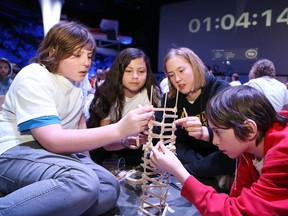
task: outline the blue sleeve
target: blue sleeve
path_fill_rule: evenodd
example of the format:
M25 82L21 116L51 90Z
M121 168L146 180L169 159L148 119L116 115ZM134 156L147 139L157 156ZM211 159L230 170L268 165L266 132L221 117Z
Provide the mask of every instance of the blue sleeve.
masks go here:
M61 124L61 122L58 116L44 116L42 117L41 117L29 120L18 125L18 130L21 132L29 131L31 129L47 125L54 124Z

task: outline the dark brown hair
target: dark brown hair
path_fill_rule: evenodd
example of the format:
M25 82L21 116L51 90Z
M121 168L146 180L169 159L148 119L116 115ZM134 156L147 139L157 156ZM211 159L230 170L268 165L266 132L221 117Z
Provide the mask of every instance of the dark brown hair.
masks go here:
M235 135L239 140L246 141L248 136L251 132L251 128L243 122L248 119L252 120L257 124L258 132L256 140L256 146L265 134L271 127L274 122L277 122L284 127L287 125L288 118L276 112L272 105L263 93L254 88L249 86L244 85L242 86L234 86L224 90L212 98L207 105L205 113L208 120L210 122L214 125L219 128L226 129L233 128Z

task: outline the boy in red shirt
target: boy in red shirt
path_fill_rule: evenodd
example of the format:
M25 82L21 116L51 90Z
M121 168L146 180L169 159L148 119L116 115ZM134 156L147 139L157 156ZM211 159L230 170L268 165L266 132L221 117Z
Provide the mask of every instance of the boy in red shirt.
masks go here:
M263 93L249 86L238 86L231 87L217 95L211 100L206 108L206 115L209 125L214 132L213 144L230 157L238 159L234 182L231 189L230 195L216 192L212 187L204 185L188 173L176 156L165 147L163 143L159 142L156 146L152 148L151 165L172 174L183 184L181 194L191 202L199 211L203 215L224 215L228 216L247 215L265 215L274 216L287 215L288 211L288 127L288 112L284 111L277 113ZM176 124L183 125L187 131L191 130L189 123L189 117L176 120Z

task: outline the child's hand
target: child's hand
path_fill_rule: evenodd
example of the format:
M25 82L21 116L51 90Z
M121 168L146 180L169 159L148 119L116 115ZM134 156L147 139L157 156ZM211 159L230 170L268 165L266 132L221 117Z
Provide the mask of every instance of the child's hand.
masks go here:
M160 170L170 173L170 174L175 176L182 185L190 175L188 172L174 153L168 149L166 147L163 143L163 142L159 141L155 147L151 147L152 152L150 156L150 164L152 167L156 167Z
M137 149L141 147L142 147L142 145L146 144L147 140L147 135L141 133L131 136L125 137L127 138L122 139L123 145L124 146L127 148L132 149Z
M181 167L182 165L181 163L174 153L167 148L163 143L162 141L159 141L156 146L152 147L151 148L152 154L151 152L150 159L150 164L152 167L156 167L162 171L170 173L174 175L174 174L177 169L177 167Z
M149 121L153 118L154 114L153 110L153 106L149 105L145 105L147 106L140 106L134 110L133 110L129 112L118 122L120 127L120 131L123 136L126 137L134 134L138 134L138 133L143 131L147 128Z

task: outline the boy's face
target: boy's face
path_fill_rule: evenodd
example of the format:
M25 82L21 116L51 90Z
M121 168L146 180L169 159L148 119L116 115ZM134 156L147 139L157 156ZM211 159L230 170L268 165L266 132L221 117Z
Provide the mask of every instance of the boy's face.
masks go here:
M92 57L93 53L92 50L87 47L78 50L71 56L59 62L59 66L57 71L56 74L63 76L67 78L72 81L80 82L84 80L84 79L87 74L92 62Z
M1 61L0 62L0 76L3 77L7 76L9 73L9 68L10 70L8 63Z
M239 156L243 153L245 152L249 152L250 142L248 141L244 142L237 139L235 135L234 131L232 128L226 129L219 128L215 126L210 122L209 121L209 125L212 130L214 135L213 140L213 144L217 146L221 151L229 157L231 158L235 158Z

